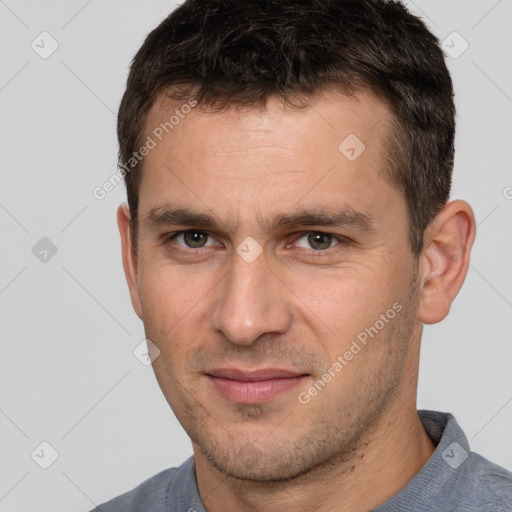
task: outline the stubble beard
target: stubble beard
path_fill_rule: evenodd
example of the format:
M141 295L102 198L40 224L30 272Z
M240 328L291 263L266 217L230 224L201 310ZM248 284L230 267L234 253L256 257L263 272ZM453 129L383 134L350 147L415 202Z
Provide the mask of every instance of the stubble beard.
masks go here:
M278 421L274 412L267 433L262 436L259 428L256 435L251 434L251 421L264 423L268 415L265 405L251 406L241 405L235 410L241 426L247 422L248 428L239 427L235 430L227 431L218 421L214 421L204 407L187 405L182 424L194 443L211 466L232 479L270 484L298 480L316 472L320 477L324 470L330 471L335 467L342 472L349 469L364 452L369 440L393 402L396 391L400 383L404 365L415 322L416 303L413 289L395 323L390 323L379 337L371 342L386 344L386 357L376 369L367 368L364 375L357 375L344 395L320 402L325 389L320 394L316 402L306 405L293 404L301 413L303 407L317 407L306 431L302 428L299 434L287 432L289 422L296 428L298 422L293 422L294 409L284 413Z

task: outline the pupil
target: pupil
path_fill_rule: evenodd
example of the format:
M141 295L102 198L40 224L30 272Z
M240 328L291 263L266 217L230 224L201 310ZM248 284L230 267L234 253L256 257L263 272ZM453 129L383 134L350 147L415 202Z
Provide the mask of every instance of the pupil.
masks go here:
M187 232L184 234L184 238L187 245L194 248L201 247L204 245L206 235L205 233L197 232Z
M313 248L321 249L325 249L329 248L331 242L330 237L331 236L320 233L313 233L308 236L308 240L310 244Z

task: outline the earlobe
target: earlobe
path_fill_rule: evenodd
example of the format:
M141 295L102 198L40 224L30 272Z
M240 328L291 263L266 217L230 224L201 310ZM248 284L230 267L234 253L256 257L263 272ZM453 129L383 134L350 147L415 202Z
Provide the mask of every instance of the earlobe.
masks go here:
M129 289L132 305L137 315L142 319L142 309L138 286L138 265L137 258L133 249L132 239L131 218L128 204L124 203L118 207L117 214L117 220L121 238L122 252L122 259L125 276Z
M476 227L473 210L466 201L456 200L447 204L434 219L426 230L424 248L420 257L420 275L421 279L420 294L420 302L418 312L418 321L427 324L437 323L446 317L455 298L463 284L469 267L470 252L475 238L475 231Z

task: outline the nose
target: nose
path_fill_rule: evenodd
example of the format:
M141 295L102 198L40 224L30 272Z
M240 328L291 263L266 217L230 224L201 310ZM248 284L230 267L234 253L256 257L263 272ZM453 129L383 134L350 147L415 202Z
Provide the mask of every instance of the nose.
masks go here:
M256 260L249 263L237 254L233 254L230 271L216 288L216 293L211 320L213 329L221 333L231 342L238 345L251 345L261 336L265 334L283 334L290 328L292 320L292 302L289 297L291 293L286 286L269 267L264 252Z

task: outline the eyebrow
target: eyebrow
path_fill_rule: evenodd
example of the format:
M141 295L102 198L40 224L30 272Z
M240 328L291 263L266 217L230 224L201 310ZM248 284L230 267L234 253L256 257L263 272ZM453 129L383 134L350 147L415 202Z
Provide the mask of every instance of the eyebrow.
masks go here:
M272 218L262 218L259 214L256 219L264 231L269 232L282 228L287 228L301 226L330 226L352 228L362 232L371 232L374 228L374 220L370 215L359 212L351 208L345 208L338 210L323 208L316 208L290 213L279 214ZM175 207L168 205L163 205L150 210L143 222L150 228L167 227L180 225L201 228L207 230L220 230L221 223L214 216L187 208Z

